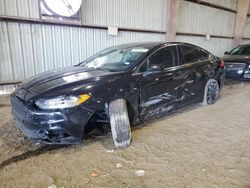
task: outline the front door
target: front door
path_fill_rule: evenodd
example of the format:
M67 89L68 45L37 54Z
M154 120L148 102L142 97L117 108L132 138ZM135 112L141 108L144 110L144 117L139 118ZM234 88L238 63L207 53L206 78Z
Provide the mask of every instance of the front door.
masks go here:
M144 62L146 66L145 70L141 72L139 80L140 86L140 115L142 119L149 119L154 116L161 116L170 111L174 109L179 95L178 85L182 84L183 81L182 77L178 76L176 72L176 68L179 64L179 58L176 44L173 46L163 47L155 52L148 58L146 62Z

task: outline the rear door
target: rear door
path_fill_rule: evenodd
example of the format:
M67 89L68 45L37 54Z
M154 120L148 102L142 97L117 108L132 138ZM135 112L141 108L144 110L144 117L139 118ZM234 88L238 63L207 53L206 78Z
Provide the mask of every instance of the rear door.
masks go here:
M200 100L203 97L204 87L206 83L207 78L207 74L210 74L212 69L212 63L210 58L210 54L198 47L186 44L179 46L179 49L182 55L181 70L181 71L183 75L183 92L182 101L179 102L182 104L191 103L196 100Z

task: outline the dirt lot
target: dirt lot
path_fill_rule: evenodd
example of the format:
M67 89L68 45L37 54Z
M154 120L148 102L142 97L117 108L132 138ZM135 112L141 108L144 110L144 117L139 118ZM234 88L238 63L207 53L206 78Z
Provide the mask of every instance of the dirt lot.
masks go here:
M0 97L0 187L8 188L15 187L32 187L37 188L44 187L63 188L76 187L95 187L130 188L152 187L163 188L169 187L198 188L204 187L211 188L228 188L232 187L243 188L250 188L250 85L246 82L229 82L224 88L219 101L214 105L205 107L198 105L193 106L167 117L145 123L134 128L132 132L133 140L132 144L128 149L114 149L110 133L101 137L95 137L87 140L85 144L59 147L35 145L30 142L16 129L11 117L8 96ZM138 170L144 170L146 175L139 177L134 173Z

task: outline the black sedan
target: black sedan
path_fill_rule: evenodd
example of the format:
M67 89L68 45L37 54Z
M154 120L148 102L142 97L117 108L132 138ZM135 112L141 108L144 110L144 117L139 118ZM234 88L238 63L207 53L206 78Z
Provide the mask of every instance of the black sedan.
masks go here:
M243 44L245 45L240 45L236 47L229 52L225 52L225 57L224 55L223 59L225 63L226 73L226 77L231 78L236 78L245 80L249 80L250 78L250 44Z
M131 133L130 126L146 120L165 115L179 108L192 103L212 104L216 102L219 92L223 85L224 77L224 66L223 61L203 49L193 45L184 43L154 43L138 43L128 44L112 47L104 50L91 57L85 61L77 65L43 73L23 82L20 86L11 96L12 112L18 127L32 140L49 144L60 144L81 143L84 137L86 130L101 122L106 122L110 123L114 142L116 146L121 147L128 146L131 141Z

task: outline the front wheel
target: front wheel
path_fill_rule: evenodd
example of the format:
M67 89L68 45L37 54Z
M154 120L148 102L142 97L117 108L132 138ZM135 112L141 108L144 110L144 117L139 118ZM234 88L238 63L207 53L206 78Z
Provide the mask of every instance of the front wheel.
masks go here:
M113 138L114 143L116 147L126 147L130 145L131 141L131 132L129 119L126 101L123 99L116 99L118 100L111 101L109 104L109 114L110 118L111 130Z
M213 104L217 101L219 93L219 88L220 90L218 82L214 79L211 79L207 81L204 92L203 105L209 105Z

